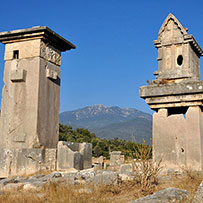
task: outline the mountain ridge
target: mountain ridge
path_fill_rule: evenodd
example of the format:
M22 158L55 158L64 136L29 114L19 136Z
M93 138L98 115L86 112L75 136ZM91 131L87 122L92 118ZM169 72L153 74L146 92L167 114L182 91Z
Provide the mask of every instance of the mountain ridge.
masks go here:
M152 117L150 114L143 112L133 108L121 108L117 106L113 106L109 107L101 104L96 104L98 105L89 106L75 110L62 112L60 115L60 123L70 125L74 128L86 128L95 133L97 137L110 139L116 137L127 140L132 140L132 134L140 143L143 138L150 140L151 139Z

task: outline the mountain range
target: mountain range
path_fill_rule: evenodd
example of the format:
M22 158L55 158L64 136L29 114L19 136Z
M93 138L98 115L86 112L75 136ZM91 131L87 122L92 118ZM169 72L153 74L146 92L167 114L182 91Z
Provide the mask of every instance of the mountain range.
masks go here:
M148 114L133 108L122 108L115 106L110 107L100 104L91 106L71 111L65 111L60 114L60 123L72 126L73 129L78 128L86 128L95 133L100 138L112 139L116 137L120 139L128 140L132 141L137 140L135 141L139 143L143 143L143 137L149 145L152 135L152 115Z

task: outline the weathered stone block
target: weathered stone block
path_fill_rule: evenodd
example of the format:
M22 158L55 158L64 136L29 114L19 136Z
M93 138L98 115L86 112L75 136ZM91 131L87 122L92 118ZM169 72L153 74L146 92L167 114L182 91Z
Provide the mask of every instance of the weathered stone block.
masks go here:
M203 128L202 130L203 123L203 119L202 112L200 107L189 107L185 115L181 114L177 114L169 115L168 113L168 109L161 109L156 113L154 113L153 118L153 158L156 163L162 160L162 164L164 165L164 169L170 168L177 169L181 167L186 167L191 168L195 170L202 170L203 161L201 156L202 152L202 142Z
M56 170L56 149L0 149L0 177L5 177L19 175L24 175L34 173L38 171L47 170L49 171Z
M180 203L189 202L189 192L185 190L174 188L171 187L157 192L151 195L149 195L145 197L137 199L137 200L131 201L128 203L164 203L169 203L173 202Z
M16 70L11 70L10 76L10 80L13 82L25 82L26 71L23 69L14 69Z
M122 174L127 174L128 175L132 173L134 168L133 165L134 164L122 164L120 167L119 173Z
M112 171L102 171L101 173L95 174L97 175L93 177L91 181L91 183L96 184L102 184L106 185L111 184L117 184L118 178L118 177L117 173L116 173Z
M124 155L122 155L121 151L114 151L110 153L110 166L115 167L117 167L124 163Z
M88 143L76 143L60 141L59 143L58 141L57 160L57 169L60 170L65 170L70 168L74 168L80 170L93 167L92 166L92 144Z
M87 169L92 167L92 144L90 143L82 143L80 146L80 153L82 154L83 158L83 169Z
M40 56L40 44L41 40L39 39L34 39L36 40L31 40L25 41L14 43L10 43L6 44L5 48L5 52L4 59L5 61L9 60L13 60L14 58L13 53L14 55L14 51L19 51L19 55L18 59L29 58L33 57L37 57Z
M51 171L52 171L56 170L57 162L56 163L57 156L56 158L57 153L57 149L55 148L46 148L44 154L44 159L41 165L41 170L46 171L46 170Z

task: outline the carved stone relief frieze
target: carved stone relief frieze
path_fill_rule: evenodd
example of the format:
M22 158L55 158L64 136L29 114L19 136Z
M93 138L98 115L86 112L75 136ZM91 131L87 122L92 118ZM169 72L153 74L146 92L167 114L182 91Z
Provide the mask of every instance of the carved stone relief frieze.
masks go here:
M61 64L61 55L60 51L55 48L52 46L48 44L45 44L45 42L41 41L40 48L40 56L53 63L60 66Z

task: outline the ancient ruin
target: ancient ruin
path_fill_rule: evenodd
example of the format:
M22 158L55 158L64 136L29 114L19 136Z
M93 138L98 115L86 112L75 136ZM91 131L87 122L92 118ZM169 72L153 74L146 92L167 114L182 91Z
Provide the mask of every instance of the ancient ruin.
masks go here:
M31 28L0 33L0 40L5 46L5 55L4 86L2 94L0 128L0 177L5 176L32 173L41 170L56 170L57 147L59 136L59 121L60 99L60 78L61 52L76 48L75 45L66 40L47 27L42 27L39 26Z
M167 168L179 169L181 167L188 167L194 170L203 170L203 111L202 107L203 103L203 81L200 81L200 58L203 54L202 50L192 35L188 34L188 29L183 27L177 19L170 13L161 27L158 35L158 39L153 42L158 51L158 71L155 71L156 79L150 82L148 86L144 86L140 87L140 97L144 98L149 107L156 111L153 115L153 159L155 163L161 159L162 159L162 163Z
M90 143L77 143L60 141L58 142L57 155L57 169L60 170L64 170L68 168L74 168L79 170L91 168L92 164L92 144Z
M110 153L110 166L116 168L116 167L120 167L121 164L123 164L125 159L124 156L121 151L113 151L111 152Z

